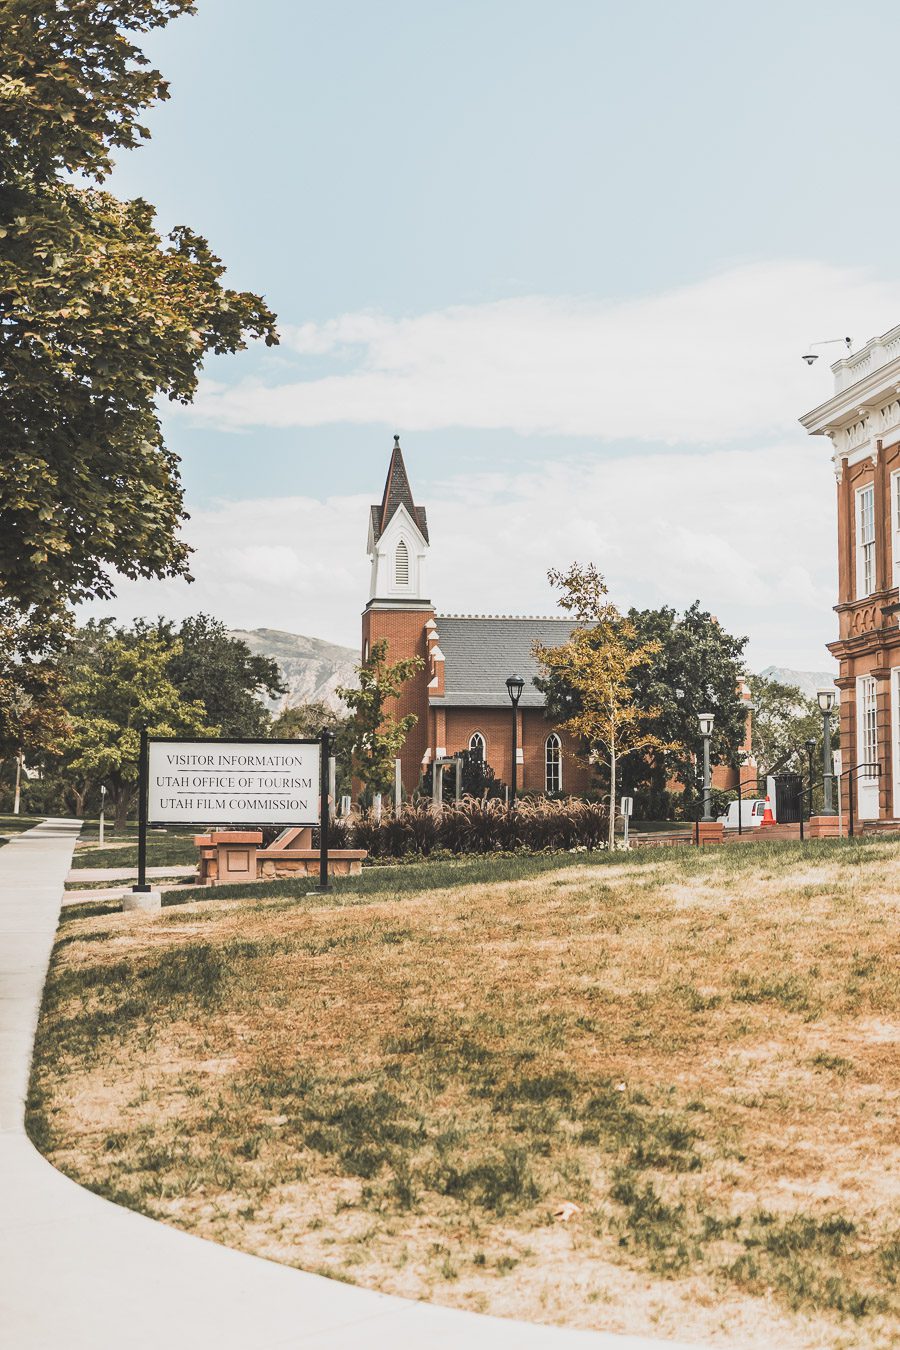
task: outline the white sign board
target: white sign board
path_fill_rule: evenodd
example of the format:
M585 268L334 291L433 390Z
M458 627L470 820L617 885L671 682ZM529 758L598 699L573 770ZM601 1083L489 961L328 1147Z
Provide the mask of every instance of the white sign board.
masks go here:
M321 747L319 741L270 741L254 742L150 740L148 744L148 822L157 823L308 826L319 824L320 759Z

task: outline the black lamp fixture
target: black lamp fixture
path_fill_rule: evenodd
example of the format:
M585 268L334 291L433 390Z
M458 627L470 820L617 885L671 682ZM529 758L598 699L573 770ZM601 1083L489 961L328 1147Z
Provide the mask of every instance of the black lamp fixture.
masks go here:
M836 699L834 688L817 689L817 702L823 718L823 815L836 815L833 803L833 766L831 742L831 715Z
M700 733L703 740L703 821L707 822L712 820L711 807L710 746L710 739L712 734L714 722L714 714L708 712L698 714Z
M512 674L506 680L506 687L512 706L512 760L510 806L515 806L517 786L518 730L517 721L517 707L523 692L525 681L519 674Z

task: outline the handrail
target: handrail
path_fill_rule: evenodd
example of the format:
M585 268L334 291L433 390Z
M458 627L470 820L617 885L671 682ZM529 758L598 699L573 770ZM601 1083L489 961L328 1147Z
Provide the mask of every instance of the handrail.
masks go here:
M879 779L882 775L882 768L880 762L865 762L861 764L851 766L840 774L839 778L848 778L848 837L854 837L854 795L853 790L854 778L866 771L866 776Z

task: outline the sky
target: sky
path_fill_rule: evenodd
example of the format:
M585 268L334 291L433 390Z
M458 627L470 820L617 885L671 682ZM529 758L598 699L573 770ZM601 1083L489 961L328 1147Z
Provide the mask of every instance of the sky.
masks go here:
M144 48L171 83L171 98L147 115L152 140L118 159L111 190L155 203L161 228L190 223L228 264L228 284L262 293L278 314L282 345L209 360L192 408L163 407L166 440L181 456L195 581L118 582L117 598L82 613L179 617L204 610L236 628L273 627L356 646L368 588L367 505L381 497L393 433L399 432L416 501L429 511L431 597L440 613L553 613L547 569L594 561L620 607L701 604L732 632L748 636L748 665L829 670L824 644L837 636L835 490L828 439L808 436L796 419L831 395L834 346L811 368L800 359L809 342L850 335L856 347L900 321L898 132L893 90L870 56L900 41L900 9L891 3L726 5L711 0L555 1L320 0L199 0L198 12L147 38Z

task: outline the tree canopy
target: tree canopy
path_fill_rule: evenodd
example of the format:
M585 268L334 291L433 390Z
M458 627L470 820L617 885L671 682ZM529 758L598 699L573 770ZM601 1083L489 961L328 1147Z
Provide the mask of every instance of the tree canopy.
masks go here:
M673 607L643 610L631 609L627 615L634 628L637 643L659 643L653 660L634 669L633 684L638 705L646 710L655 709L647 725L671 748L643 759L632 758L623 770L623 780L629 792L644 792L651 813L664 809L666 783L677 779L693 798L697 788L697 754L700 744L698 714L711 711L715 718L711 749L712 763L740 764L746 732L747 704L738 691L745 672L743 653L748 639L731 635L696 601L680 615Z
M184 515L177 455L165 445L156 406L158 397L190 403L205 354L238 351L254 336L277 342L273 314L260 297L223 286L224 267L204 238L183 224L162 236L154 225L154 208L141 199L123 203L98 185L110 170L112 150L136 145L147 134L137 115L155 100L167 96L167 85L128 36L155 28L193 7L179 0L6 0L0 7L0 442L4 466L0 495L0 595L21 607L58 607L76 599L112 594L111 569L130 577L188 575L188 546L176 536Z
M777 773L793 759L805 768L805 743L812 739L820 748L822 739L822 716L816 701L806 696L799 687L753 674L749 681L754 710L752 740L754 753L762 774ZM835 715L832 719L832 743L838 746L839 720Z
M123 825L134 800L138 781L140 730L145 726L152 737L200 737L220 734L201 701L185 699L170 677L170 665L180 654L182 645L163 634L146 628L133 633L115 630L110 621L92 622L79 631L64 664L64 698L72 729L55 764L71 791L77 813L81 814L88 792L102 781L107 785L118 825Z
M264 696L274 697L285 692L278 663L270 657L252 654L246 643L229 635L225 624L203 613L186 618L177 628L171 621L159 620L155 629L174 650L167 667L167 675L185 700L202 703L210 722L217 724L223 738L256 738L271 734L271 715L262 701Z
M55 749L69 729L63 702L62 679L57 659L68 637L67 625L61 619L51 623L22 614L8 602L0 601L0 760L23 753L33 761L37 756Z

